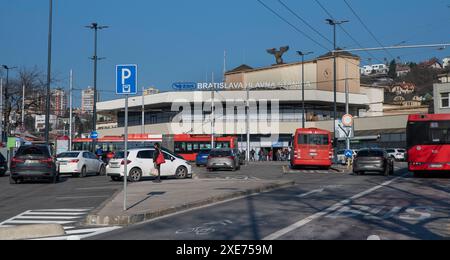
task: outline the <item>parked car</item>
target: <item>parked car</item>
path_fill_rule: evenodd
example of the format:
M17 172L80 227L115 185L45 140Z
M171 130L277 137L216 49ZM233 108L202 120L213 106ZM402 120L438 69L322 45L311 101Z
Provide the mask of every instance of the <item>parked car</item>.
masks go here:
M8 169L8 164L6 159L0 152L0 177L3 177L6 173Z
M60 175L71 175L75 177L85 177L89 174L94 174L98 176L106 174L106 166L102 160L98 159L96 155L90 152L86 151L72 151L70 152L61 153L57 156L57 160L58 168Z
M141 181L143 177L152 177L152 171L154 170L153 155L156 149L152 148L147 149L135 149L129 150L127 155L128 163L127 172L128 179L132 182L137 182ZM178 155L168 150L163 150L163 152L166 163L161 165L161 176L166 177L174 177L178 179L192 178L192 167L188 162ZM124 167L125 163L124 158L124 151L120 152L117 152L106 168L107 175L110 176L113 181L118 181L123 180L124 174Z
M210 149L204 149L199 152L196 158L196 163L197 167L204 166L208 165L207 164L208 158L211 151Z
M231 149L213 149L208 157L207 170L211 171L219 169L230 169L234 171L239 170L241 166L240 159L241 161L240 156L235 150Z
M52 156L51 147L44 145L26 145L20 147L15 155L12 159L10 169L11 172L10 177L10 184L16 184L20 181L27 180L47 180L53 183L57 183L59 180L59 175L57 170L55 158Z
M382 173L386 176L392 175L394 172L394 162L392 158L388 154L385 150L379 149L364 149L359 152L354 160L353 167L353 172L358 175L364 174L366 172L377 172Z
M391 158L397 161L406 161L406 157L407 151L404 149L386 149L387 152Z

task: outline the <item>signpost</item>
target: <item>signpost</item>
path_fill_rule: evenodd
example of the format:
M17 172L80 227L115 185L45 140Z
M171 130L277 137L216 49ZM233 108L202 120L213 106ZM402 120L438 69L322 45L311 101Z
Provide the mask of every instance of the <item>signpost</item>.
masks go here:
M91 131L90 138L93 139L98 139L99 137L99 136L98 132L94 131L92 133Z
M124 139L124 187L124 197L123 210L127 212L127 192L128 170L128 122L128 101L129 95L137 95L137 69L138 71L137 65L116 65L116 95L125 95L125 116Z

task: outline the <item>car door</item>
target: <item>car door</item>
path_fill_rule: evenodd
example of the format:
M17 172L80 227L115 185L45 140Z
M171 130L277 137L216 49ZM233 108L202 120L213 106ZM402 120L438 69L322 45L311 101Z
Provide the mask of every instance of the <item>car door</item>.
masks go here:
M100 166L101 168L102 163L97 157L95 154L91 153L88 155L90 155L90 159L92 164L92 172L94 173L98 173L100 170Z
M89 174L92 170L92 164L90 160L90 157L88 152L83 152L83 156L82 154L83 160L83 165L85 166L87 174L88 172Z
M142 150L137 153L136 163L138 167L142 170L142 175L145 177L151 176L151 173L154 168L153 159L154 150Z
M163 151L163 153L166 163L162 164L161 167L161 176L174 176L176 172L178 164L176 158L168 153Z

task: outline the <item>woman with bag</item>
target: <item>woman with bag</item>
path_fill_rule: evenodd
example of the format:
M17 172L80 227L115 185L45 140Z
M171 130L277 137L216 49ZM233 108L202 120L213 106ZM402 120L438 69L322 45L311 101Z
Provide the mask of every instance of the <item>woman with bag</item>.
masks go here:
M165 163L165 160L163 152L162 152L159 144L157 143L154 144L155 151L153 155L153 159L154 167L157 172L157 177L156 181L157 183L161 183L161 165Z

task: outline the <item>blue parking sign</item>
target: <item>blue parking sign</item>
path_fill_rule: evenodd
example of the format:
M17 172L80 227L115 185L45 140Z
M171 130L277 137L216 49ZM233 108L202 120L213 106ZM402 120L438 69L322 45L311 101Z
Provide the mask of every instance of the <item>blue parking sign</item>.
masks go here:
M116 68L116 94L121 95L136 95L137 93L137 65L117 65Z

